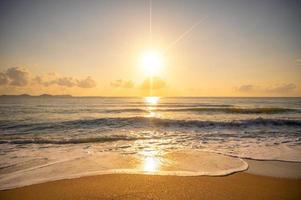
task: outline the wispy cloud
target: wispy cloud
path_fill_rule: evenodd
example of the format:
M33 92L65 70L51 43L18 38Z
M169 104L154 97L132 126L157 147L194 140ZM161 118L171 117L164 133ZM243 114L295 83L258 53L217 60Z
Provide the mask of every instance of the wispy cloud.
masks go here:
M293 91L297 88L295 84L291 83L287 83L289 84L284 84L276 86L270 88L266 88L266 90L265 91L269 93L288 93Z
M124 88L128 89L133 88L135 84L134 85L133 81L129 80L125 80L119 79L120 80L116 80L110 83L111 86L115 88Z
M144 80L140 86L140 89L151 90L149 89L155 90L165 88L167 86L166 82L162 79L158 77L154 77L150 78L150 77Z
M266 87L249 84L243 85L240 86L235 88L235 90L241 93L259 93L278 94L287 94L292 92L297 89L297 86L293 83L285 83L283 84L279 84L272 86Z
M110 83L111 87L125 89L132 89L149 90L157 90L165 88L167 85L165 81L159 77L147 77L149 78L145 78L142 83L134 85L136 84L131 80L126 80L120 79L113 81Z
M239 86L236 90L240 92L250 92L254 90L255 88L255 86L250 84L246 84L248 85L243 85Z

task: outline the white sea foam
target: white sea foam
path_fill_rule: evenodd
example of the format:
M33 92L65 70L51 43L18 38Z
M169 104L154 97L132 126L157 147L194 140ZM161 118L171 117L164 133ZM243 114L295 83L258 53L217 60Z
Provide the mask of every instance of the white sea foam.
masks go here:
M0 174L0 190L19 187L39 183L62 179L101 174L119 174L117 173L134 174L173 175L182 176L198 176L202 175L217 176L225 175L240 171L246 170L248 166L246 162L240 159L207 152L197 151L178 151L170 153L162 154L158 155L153 152L148 152L138 155L126 155L118 153L99 153L90 155L75 157L68 159L64 159L57 161L49 161L48 163L14 171L7 173Z

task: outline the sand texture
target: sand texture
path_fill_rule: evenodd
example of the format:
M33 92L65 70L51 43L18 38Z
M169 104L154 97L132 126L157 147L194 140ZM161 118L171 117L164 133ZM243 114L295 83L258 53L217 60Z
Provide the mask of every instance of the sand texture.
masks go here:
M301 199L301 179L290 179L267 177L243 173L237 173L232 175L221 177L210 177L206 176L192 177L168 176L146 175L126 175L121 174L93 176L55 181L8 190L0 191L0 199L6 200L15 199L23 199L27 200L32 199L58 199L62 200L81 199L101 200L118 199L181 199L217 199L215 200L224 199L255 199L274 199Z

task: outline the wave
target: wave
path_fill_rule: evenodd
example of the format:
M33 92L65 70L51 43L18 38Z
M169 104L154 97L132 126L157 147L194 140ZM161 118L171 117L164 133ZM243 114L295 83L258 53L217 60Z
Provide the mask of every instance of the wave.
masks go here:
M57 122L24 124L22 123L17 124L5 123L0 122L0 132L2 135L6 132L13 131L19 132L23 134L36 132L43 131L70 131L79 129L81 130L94 129L98 131L108 128L124 128L128 127L133 128L188 128L192 127L201 128L240 128L258 126L287 126L299 128L301 125L301 120L280 119L258 118L242 120L224 121L211 121L203 120L205 121L195 120L188 120L166 119L162 118L142 117L126 117L124 118L108 118L90 119L86 119L67 121Z
M150 111L161 112L183 112L206 113L210 113L233 114L274 114L297 113L301 113L301 109L285 108L277 107L247 108L235 107L231 105L211 104L174 104L176 105L162 104L164 105L158 104L160 105L152 105L150 106L142 105L135 107L132 106L128 107L128 105L124 106L121 105L117 107L113 106L109 109L99 107L97 108L75 108L70 107L66 108L56 108L48 110L42 109L33 108L27 109L19 109L9 110L10 114L20 114L36 113L34 114L40 113L61 114L67 114L98 113L112 114L125 113L149 113ZM9 111L1 109L0 114L4 114Z
M192 104L164 103L166 104L151 105L149 106L144 104L134 105L129 104L123 105L118 105L114 104L109 106L113 109L106 109L101 107L95 108L83 108L75 109L71 107L69 108L57 108L49 110L47 110L48 113L71 114L80 113L135 113L149 113L149 110L144 108L151 108L161 112L168 111L191 111L191 109L196 108L196 109L200 108L204 108L204 109L208 108L208 110L211 108L223 108L232 107L232 105L220 104ZM45 112L45 110L41 109L35 109L34 113L41 113ZM31 112L34 110L32 109L31 109L26 112ZM16 113L20 113L19 109L18 111L17 109ZM114 107L118 107L117 109Z
M206 112L220 112L224 113L241 114L276 114L290 112L300 112L300 111L296 109L278 108L189 108L185 109L169 109L166 111L187 111Z
M123 109L117 109L105 110L102 112L109 113L124 113L128 112L141 113L149 113L149 111L145 109L135 108L127 108Z
M151 111L162 112L198 112L202 113L203 112L208 113L212 112L215 113L236 114L274 114L289 113L293 112L297 113L301 112L301 110L297 109L281 108L250 108L220 107L197 107L177 108L168 108L164 109L160 108L156 108L154 105L154 107L150 107L154 110L150 110L138 108L116 109L106 110L102 112L111 113L128 113L126 112L132 113L130 112L137 113L147 113Z
M23 138L21 137L11 138L4 140L0 140L0 144L6 144L4 143L15 144L60 144L58 145L65 144L72 144L91 143L102 143L106 142L125 141L129 141L141 139L146 139L148 138L138 137L122 136L110 135L112 136L105 137L101 137L81 138L64 139L36 138Z
M225 107L233 107L233 105L229 104L214 104L198 103L181 103L183 104L175 103L161 103L157 105L153 105L156 107L181 107L179 108L184 107L184 108L187 107L215 107L219 108L220 106L220 108Z

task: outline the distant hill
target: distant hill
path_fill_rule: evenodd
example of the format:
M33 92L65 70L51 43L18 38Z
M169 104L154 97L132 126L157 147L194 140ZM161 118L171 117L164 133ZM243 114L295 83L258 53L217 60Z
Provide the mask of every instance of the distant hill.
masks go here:
M72 95L53 95L47 94L43 94L38 96L39 97L72 97Z
M45 97L49 98L54 97L63 97L67 98L68 97L72 97L72 95L56 95L44 94L35 96L33 95L25 94L22 94L18 95L0 95L0 97Z

